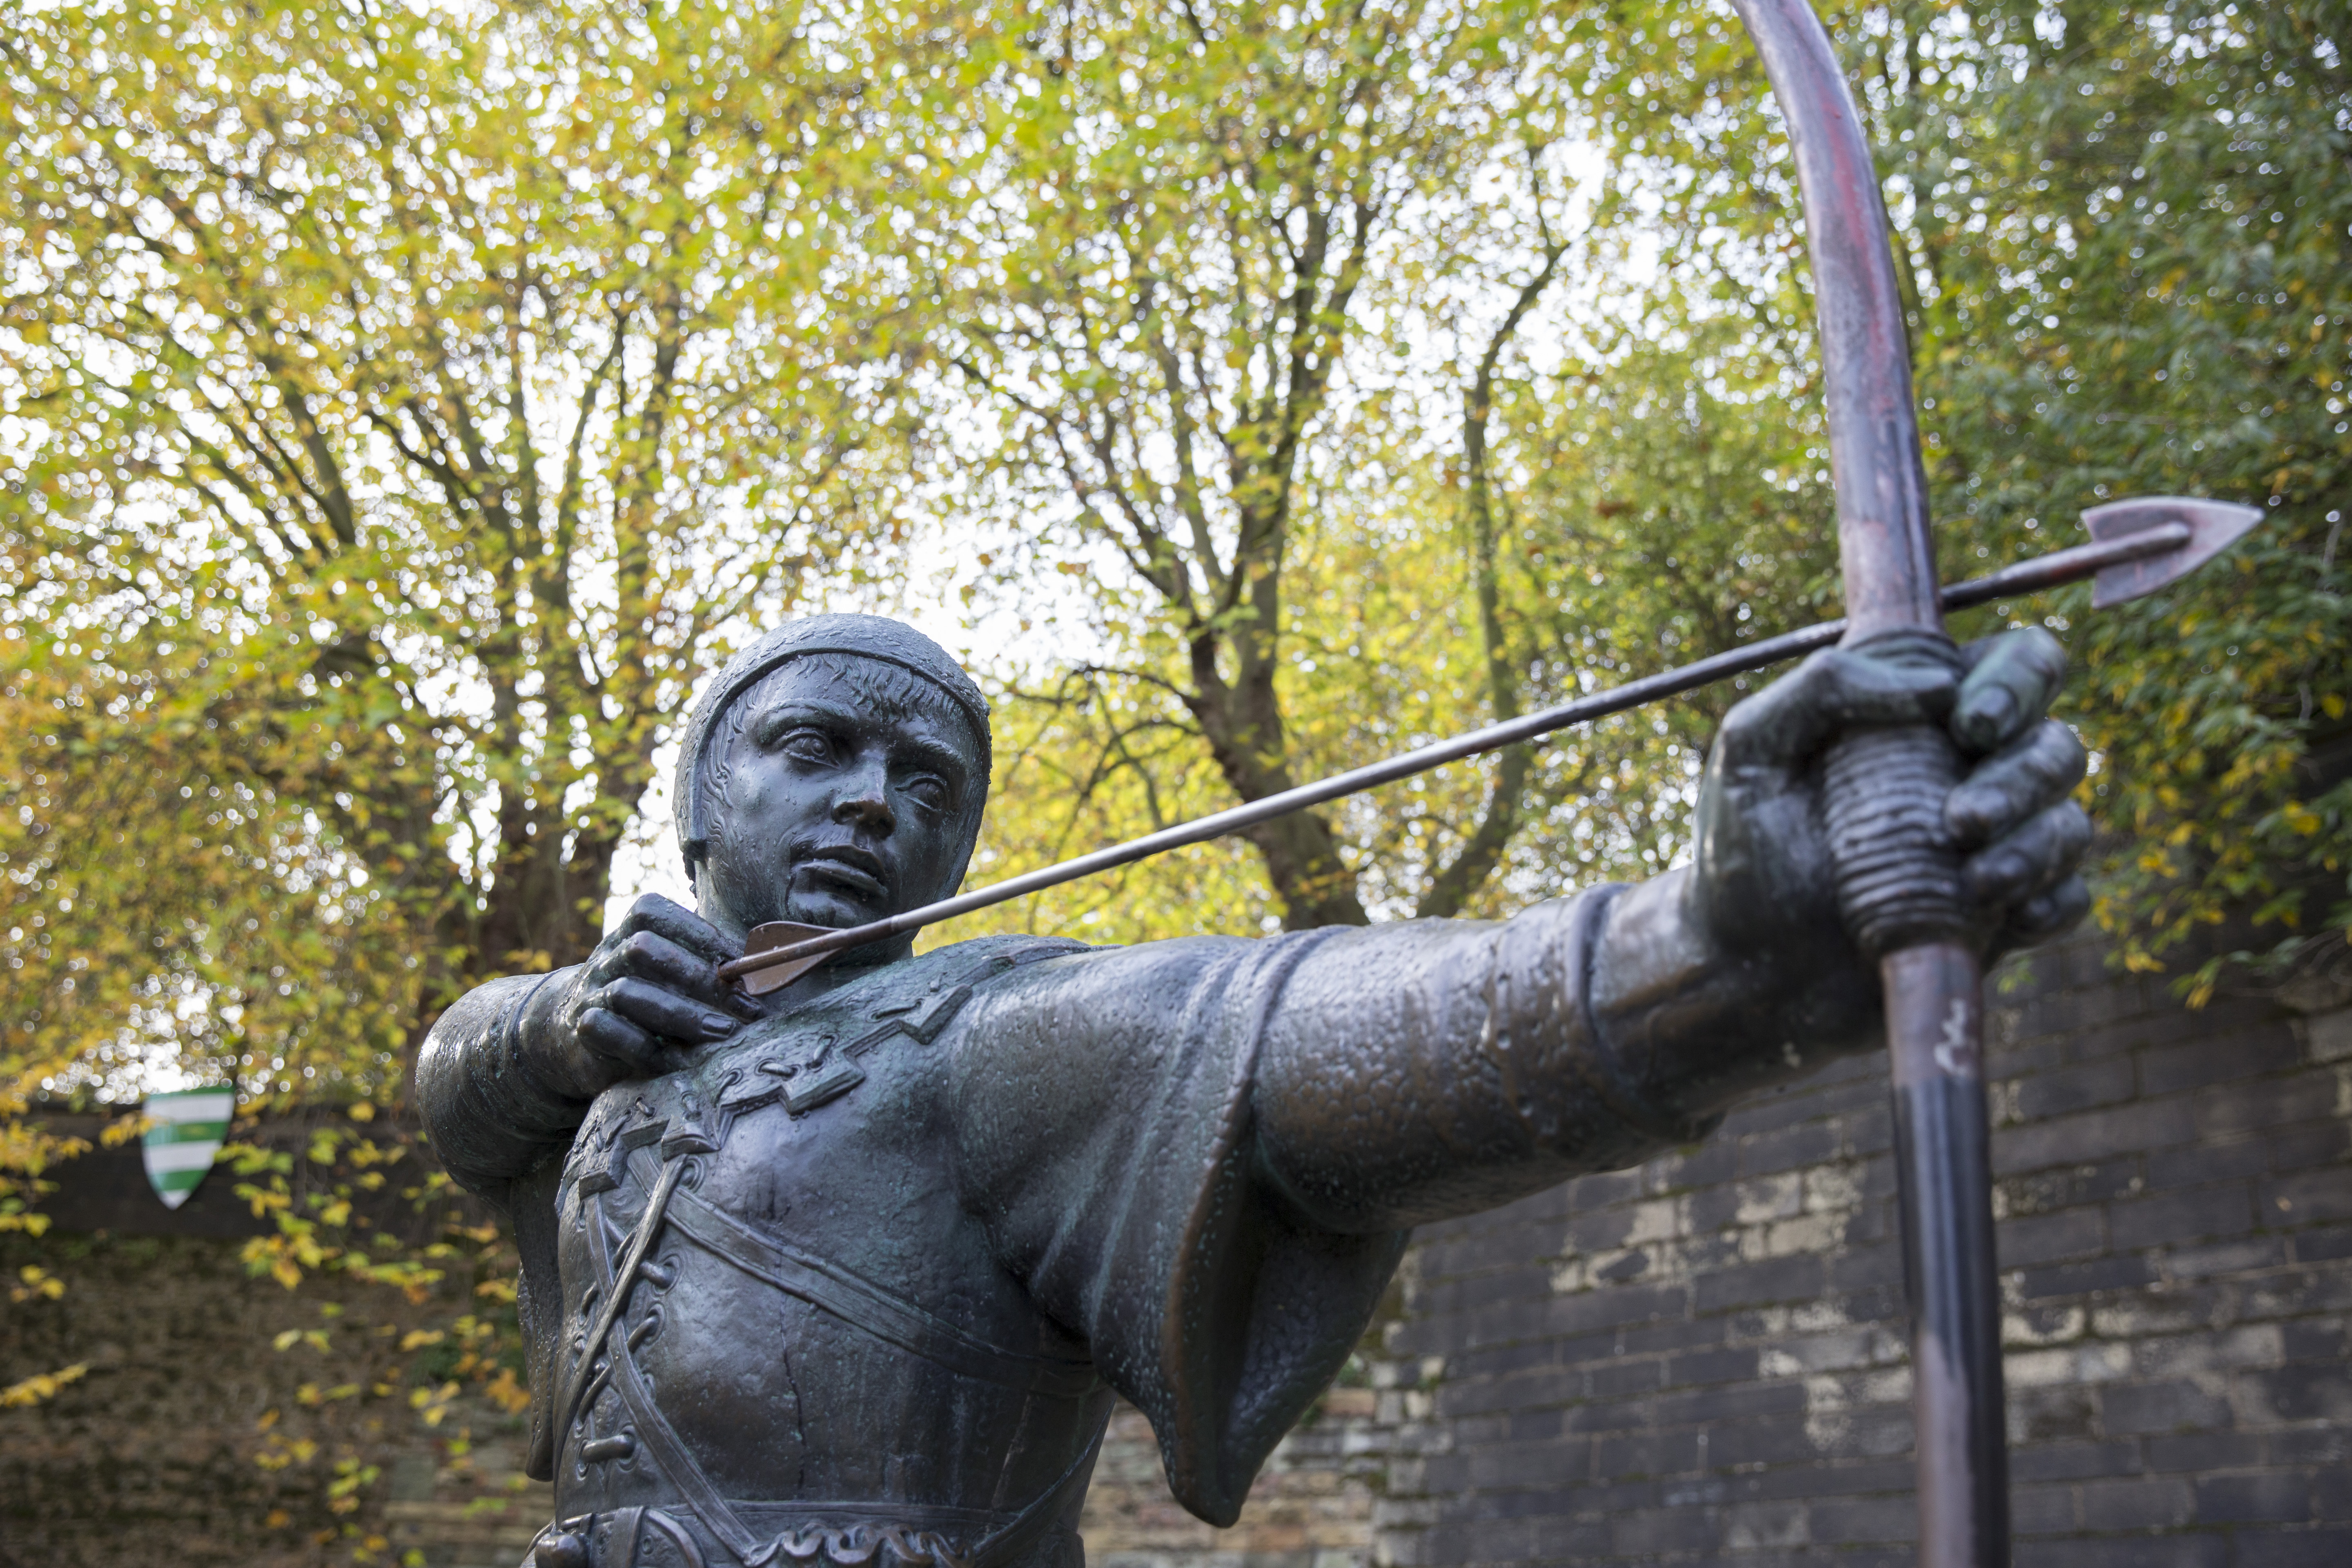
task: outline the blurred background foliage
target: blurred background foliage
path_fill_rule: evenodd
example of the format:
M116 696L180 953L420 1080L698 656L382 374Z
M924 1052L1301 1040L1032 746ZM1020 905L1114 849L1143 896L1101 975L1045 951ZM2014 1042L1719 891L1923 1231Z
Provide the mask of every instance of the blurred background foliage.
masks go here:
M251 1112L370 1119L369 1148L402 1147L408 1057L446 999L487 974L573 961L592 945L675 715L737 640L804 607L909 609L961 645L999 692L999 785L974 878L998 876L1837 612L1835 552L1798 204L1761 72L1727 6L1682 4L786 4L0 3L0 1228L37 1229L42 1172L74 1151L41 1131L42 1106L234 1077ZM1919 3L1828 8L1876 144L1900 261L1948 576L2078 541L2081 509L2127 493L2208 493L2264 505L2271 523L2223 564L2124 612L2091 618L2084 590L1975 613L1963 632L2043 621L2076 655L2065 710L2097 752L2085 798L2104 829L2100 912L2126 963L2149 970L2229 910L2258 910L2260 943L2174 976L2188 989L2343 957L2352 797L2345 774L2352 97L2344 5ZM1726 687L1009 907L997 921L1110 941L1439 914L1497 916L1572 887L1671 864ZM492 1242L453 1232L436 1258L329 1243L351 1142L242 1177L281 1228L252 1267L401 1290ZM462 1367L487 1385L507 1370L487 1297Z

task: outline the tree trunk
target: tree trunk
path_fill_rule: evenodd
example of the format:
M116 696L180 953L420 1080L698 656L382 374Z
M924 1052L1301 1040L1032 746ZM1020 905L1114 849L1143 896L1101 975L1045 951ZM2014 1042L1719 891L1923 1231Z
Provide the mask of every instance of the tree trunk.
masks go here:
M1278 568L1263 565L1251 594L1255 615L1230 622L1226 637L1239 666L1238 678L1229 683L1216 668L1220 639L1214 631L1200 630L1190 642L1194 692L1187 702L1225 780L1244 801L1257 801L1294 787L1275 679L1277 645L1272 629L1279 623ZM1261 824L1244 835L1260 852L1282 907L1286 930L1370 923L1356 889L1354 873L1340 856L1338 837L1324 816L1301 811Z

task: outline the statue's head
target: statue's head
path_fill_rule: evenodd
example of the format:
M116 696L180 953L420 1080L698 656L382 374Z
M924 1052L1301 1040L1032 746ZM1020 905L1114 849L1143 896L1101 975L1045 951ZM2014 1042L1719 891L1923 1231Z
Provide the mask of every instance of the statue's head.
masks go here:
M791 621L732 659L704 692L689 721L679 763L677 805L682 850L705 918L736 933L774 919L841 929L944 899L961 884L982 817L992 760L987 703L972 679L937 645L903 623L869 616L827 615Z

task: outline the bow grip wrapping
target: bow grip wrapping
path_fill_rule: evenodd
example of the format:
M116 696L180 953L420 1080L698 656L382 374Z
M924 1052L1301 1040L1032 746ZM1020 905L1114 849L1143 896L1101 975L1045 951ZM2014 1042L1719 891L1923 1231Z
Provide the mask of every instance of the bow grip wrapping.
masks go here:
M1824 803L1841 910L1848 931L1864 955L1874 963L1901 949L1964 937L1967 911L1960 875L1960 858L1945 823L1946 797L1961 774L1958 749L1939 724L1853 729L1830 749L1825 763ZM1905 662L1941 664L1958 672L1960 656L1950 639L1938 632L1897 632L1871 639L1853 649Z
M1957 751L1948 738L1929 725L1855 730L1831 749L1825 766L1825 801L1841 912L1856 946L1874 962L1904 949L1959 938L1963 913L1958 860L1943 828L1944 798L1958 778Z

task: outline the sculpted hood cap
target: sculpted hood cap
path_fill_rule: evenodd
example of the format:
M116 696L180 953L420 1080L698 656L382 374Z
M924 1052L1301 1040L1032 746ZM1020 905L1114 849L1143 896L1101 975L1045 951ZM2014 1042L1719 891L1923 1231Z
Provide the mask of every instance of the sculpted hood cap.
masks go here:
M829 614L795 619L771 632L732 658L706 688L692 711L680 753L674 795L682 854L691 873L709 842L705 801L698 784L704 751L730 706L766 675L794 658L814 654L848 655L894 665L930 683L950 699L970 720L982 749L979 760L983 784L992 759L988 704L978 686L944 649L910 626L885 617L856 614Z

